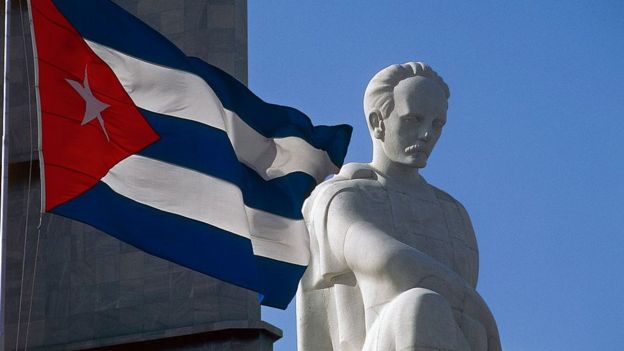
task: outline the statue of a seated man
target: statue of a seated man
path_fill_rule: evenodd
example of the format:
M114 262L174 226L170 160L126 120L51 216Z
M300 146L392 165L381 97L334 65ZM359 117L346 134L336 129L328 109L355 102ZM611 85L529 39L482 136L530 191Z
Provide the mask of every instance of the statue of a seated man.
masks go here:
M386 67L372 78L365 92L364 109L373 144L373 161L368 164L349 164L344 166L339 175L321 184L304 204L304 215L310 232L312 261L302 280L297 299L299 351L446 350L494 351L501 349L496 323L486 304L475 290L478 272L478 251L471 223L463 206L449 195L426 182L418 173L425 166L446 122L449 92L448 86L428 65L417 62Z

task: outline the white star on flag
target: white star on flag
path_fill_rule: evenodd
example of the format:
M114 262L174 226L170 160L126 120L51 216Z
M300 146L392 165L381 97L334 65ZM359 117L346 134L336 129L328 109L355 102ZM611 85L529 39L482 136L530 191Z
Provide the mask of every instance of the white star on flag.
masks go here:
M94 119L97 119L108 141L111 141L105 127L101 112L110 106L102 102L95 97L89 86L87 71L87 67L85 67L85 72L83 84L73 80L67 79L66 80L80 95L84 99L86 104L84 116L81 125L84 125L90 122Z

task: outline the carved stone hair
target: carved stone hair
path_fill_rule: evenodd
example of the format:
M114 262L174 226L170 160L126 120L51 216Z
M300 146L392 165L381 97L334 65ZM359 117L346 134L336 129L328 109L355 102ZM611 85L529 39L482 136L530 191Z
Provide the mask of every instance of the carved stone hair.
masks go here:
M432 80L440 86L444 92L447 99L451 96L448 86L443 80L431 67L424 63L420 62L409 62L404 64L396 64L385 68L379 72L372 78L367 87L364 96L364 107L365 117L368 119L370 113L374 110L380 110L383 119L387 118L394 109L394 88L403 80L413 77L420 76L428 78Z

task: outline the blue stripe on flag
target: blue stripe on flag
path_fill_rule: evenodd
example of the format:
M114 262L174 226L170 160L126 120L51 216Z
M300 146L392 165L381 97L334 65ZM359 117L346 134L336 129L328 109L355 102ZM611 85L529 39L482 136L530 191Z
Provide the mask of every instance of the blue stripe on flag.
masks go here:
M188 70L189 65L185 62L185 54L166 38L117 5L108 0L53 0L54 5L84 38L107 46L154 63L159 63L166 66L183 70Z
M225 72L196 58L188 57L161 35L118 6L106 0L53 0L57 7L85 38L143 60L196 74L204 79L215 92L225 108L234 112L244 121L258 132L267 138L293 136L303 138L311 145L318 149L326 150L333 163L342 166L352 130L349 125L327 126L313 126L308 117L294 108L266 103L253 94L249 89ZM116 20L113 26L110 21L111 17Z
M250 240L204 223L146 206L120 195L103 183L98 183L95 187L78 197L56 208L53 212L89 224L148 252L226 281L257 291L265 296L263 304L283 308L290 302L305 267L254 255ZM233 112L248 125L267 138L299 137L315 148L326 151L333 163L338 166L343 164L352 127L345 125L332 127L313 126L307 116L293 108L265 103L239 82L222 71L198 59L188 57L160 34L108 0L51 0L84 38L145 61L192 73L204 79L217 95L224 107ZM236 155L227 136L224 132L205 125L141 110L161 139L140 152L141 155L198 171L232 183L240 188L247 206L292 219L301 219L301 204L316 183L312 176L299 171L266 181L250 168L238 162Z
M269 306L285 309L296 292L299 280L307 267L274 260L268 258L257 256L257 263L259 270L263 274L261 281L262 286L260 290L263 294L262 304Z
M250 240L206 224L149 207L131 200L116 193L103 183L99 182L96 186L80 196L55 208L52 212L67 217L86 223L147 252L201 272L210 272L210 275L253 290L258 290L259 283L256 259L253 255Z
M221 130L199 123L159 114L140 109L141 112L156 132L161 136L160 140L152 144L145 149L139 152L140 155L174 164L225 180L239 187L243 195L244 201L247 206L292 219L303 219L301 209L303 202L316 182L312 176L302 172L296 172L267 181L263 180L254 170L238 162L226 133Z
M197 58L187 58L192 66L192 72L203 78L217 95L224 107L234 112L251 127L267 138L294 136L302 138L315 148L325 150L332 161L336 165L342 165L345 157L352 130L351 126L345 125L331 126L313 126L309 118L298 110L291 107L266 103L250 91L247 87L231 76L220 69Z

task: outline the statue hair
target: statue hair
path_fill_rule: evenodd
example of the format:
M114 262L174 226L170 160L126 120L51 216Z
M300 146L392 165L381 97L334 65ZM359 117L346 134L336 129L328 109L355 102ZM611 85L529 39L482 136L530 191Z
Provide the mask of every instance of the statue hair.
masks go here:
M450 96L449 88L443 80L431 67L424 63L420 62L409 62L404 64L396 64L385 68L376 74L370 81L365 91L364 98L364 107L365 117L368 118L370 113L375 110L381 111L382 119L387 118L394 109L394 88L403 80L417 76L421 76L432 80L439 85L444 92L447 100Z

